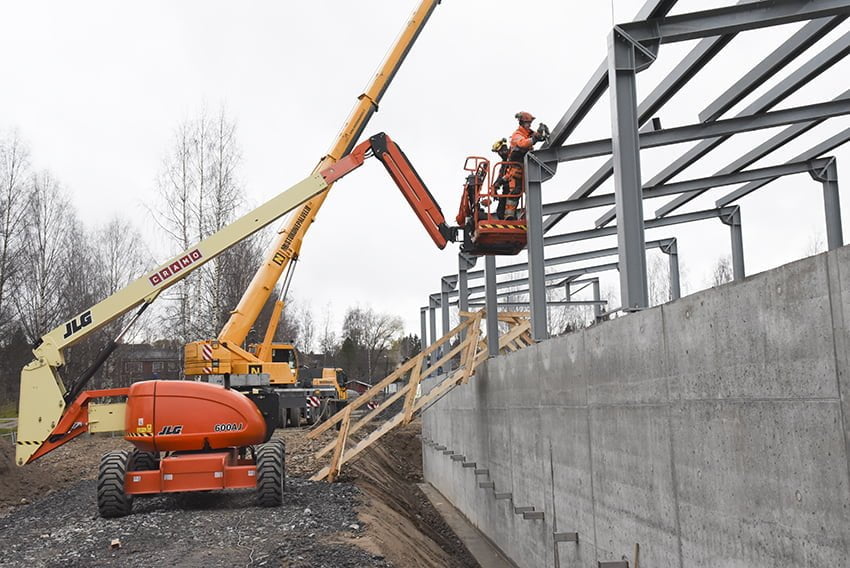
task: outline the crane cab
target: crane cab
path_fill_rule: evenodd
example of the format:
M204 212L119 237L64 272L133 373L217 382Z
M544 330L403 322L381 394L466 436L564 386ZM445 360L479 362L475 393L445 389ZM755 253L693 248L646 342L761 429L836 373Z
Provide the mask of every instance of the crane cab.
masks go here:
M464 237L461 251L473 255L516 255L527 246L527 225L525 217L525 206L522 179L518 180L519 194L508 194L508 189L496 187L496 181L510 168L522 168L521 164L514 162L497 162L491 166L488 159L471 155L466 160L463 171L467 172L460 210L456 219L458 223L464 230ZM504 219L505 201L509 199L516 200L516 212L513 219Z

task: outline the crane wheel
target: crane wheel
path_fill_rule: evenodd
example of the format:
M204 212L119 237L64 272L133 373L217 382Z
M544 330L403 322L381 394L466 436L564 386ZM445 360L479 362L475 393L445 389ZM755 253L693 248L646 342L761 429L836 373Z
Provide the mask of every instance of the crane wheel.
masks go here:
M256 472L257 502L260 507L276 507L281 505L283 501L283 493L285 489L285 446L281 440L273 440L267 443L257 446L256 455Z
M128 471L145 471L158 470L159 466L158 453L143 451L136 449L131 451Z
M98 472L97 487L97 501L99 514L105 518L112 518L126 516L132 512L133 495L127 495L124 490L125 477L130 463L131 452L126 450L108 452L102 456Z

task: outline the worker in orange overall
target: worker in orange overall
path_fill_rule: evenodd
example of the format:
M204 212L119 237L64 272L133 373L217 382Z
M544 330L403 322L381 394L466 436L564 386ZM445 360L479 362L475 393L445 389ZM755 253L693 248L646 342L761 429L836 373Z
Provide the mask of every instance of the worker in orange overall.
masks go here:
M526 154L533 149L534 144L545 139L548 129L543 125L536 131L531 130L531 124L536 118L528 112L519 112L515 116L520 124L511 137L508 161L516 163L508 166L506 174L508 182L508 197L505 201L504 220L516 220L517 216L516 211L520 196L523 190L523 161Z

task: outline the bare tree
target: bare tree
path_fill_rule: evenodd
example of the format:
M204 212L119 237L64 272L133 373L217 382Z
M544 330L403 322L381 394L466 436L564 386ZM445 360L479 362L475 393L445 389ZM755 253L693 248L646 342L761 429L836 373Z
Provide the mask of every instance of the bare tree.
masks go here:
M316 330L316 326L312 311L309 306L305 306L300 310L299 319L299 324L298 349L304 353L312 353Z
M813 256L825 251L826 247L824 241L822 232L815 231L810 234L808 242L803 252L806 257Z
M394 340L403 330L403 321L397 316L376 313L372 308L353 307L348 309L343 324L343 334L348 342L362 352L365 365L363 370L371 383L373 377L375 364L389 348Z
M671 300L670 274L669 261L667 255L655 253L651 255L648 264L647 274L649 298L649 305L652 306L663 304Z
M158 182L160 201L155 217L175 250L184 250L226 226L235 216L244 196L236 180L236 170L240 157L236 144L235 127L222 109L214 119L203 113L198 119L185 122L178 127L173 148L165 160ZM226 276L234 271L228 267L228 262L244 265L240 256L232 253L217 257L179 283L167 297L173 301L165 316L170 327L176 330L183 340L213 336L221 328L230 309L231 289ZM255 265L248 275L257 270ZM253 251L249 245L245 250Z
M73 224L69 202L58 184L47 171L31 177L31 186L26 205L27 222L24 226L22 249L28 265L26 276L17 279L18 292L15 296L15 302L21 323L29 339L33 341L59 322L62 314L63 260L67 250L66 237Z
M732 257L726 256L718 258L713 270L711 285L715 287L724 284L733 280Z
M11 283L21 265L19 251L21 244L21 235L28 190L26 181L29 176L29 150L15 132L0 141L0 217L0 280L0 338L12 320L12 311L8 297Z
M321 326L321 331L318 340L319 348L323 355L323 366L327 366L329 362L335 359L339 347L336 334L331 328L332 316L331 307L329 303L325 308L323 315Z

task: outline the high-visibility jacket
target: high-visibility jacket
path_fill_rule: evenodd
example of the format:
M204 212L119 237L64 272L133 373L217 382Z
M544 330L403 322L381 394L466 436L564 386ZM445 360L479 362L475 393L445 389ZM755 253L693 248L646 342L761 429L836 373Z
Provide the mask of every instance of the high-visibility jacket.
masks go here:
M512 135L510 141L510 151L508 160L522 164L525 154L532 149L534 144L533 131L530 129L520 125ZM509 180L510 194L516 194L521 193L523 173L522 167L511 165L507 173Z

